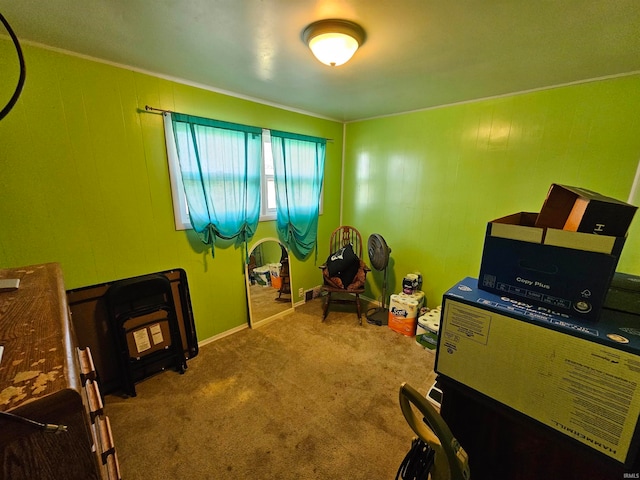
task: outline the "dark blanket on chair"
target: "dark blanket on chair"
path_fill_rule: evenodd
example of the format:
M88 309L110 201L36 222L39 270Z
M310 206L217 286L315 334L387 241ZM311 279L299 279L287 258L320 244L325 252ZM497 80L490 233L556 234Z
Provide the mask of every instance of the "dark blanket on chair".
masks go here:
M360 260L354 253L352 245L350 244L342 248L328 257L326 263L328 275L330 277L338 277L341 281L344 289L351 285L360 268Z

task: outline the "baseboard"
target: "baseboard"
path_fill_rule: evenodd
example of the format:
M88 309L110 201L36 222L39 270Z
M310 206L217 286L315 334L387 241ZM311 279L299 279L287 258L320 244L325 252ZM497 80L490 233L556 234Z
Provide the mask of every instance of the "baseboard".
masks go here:
M284 316L293 312L295 308L291 308L284 311L271 316L263 320L258 321L252 323L252 328L258 328L272 322L273 321Z
M322 285L317 285L313 287L304 291L304 300L301 302L304 303L310 301L321 296L322 294Z
M248 328L247 323L231 329L203 340L198 342L198 346L201 347L208 344L221 339L228 336Z
M201 347L248 328L250 327L246 324L235 327L231 329L198 342L198 346ZM254 322L253 328L259 327L279 318L285 314L290 313L291 309L264 320L258 322ZM370 299L369 297L361 296L362 299L376 306L381 306L381 303L377 300ZM305 304L307 300L303 299L293 304L293 307L299 307ZM320 285L309 290L313 290L315 296L316 290L319 294L321 288Z
M370 303L375 306L380 307L382 306L381 302L379 300L375 300L363 295L361 295L361 299L362 299Z

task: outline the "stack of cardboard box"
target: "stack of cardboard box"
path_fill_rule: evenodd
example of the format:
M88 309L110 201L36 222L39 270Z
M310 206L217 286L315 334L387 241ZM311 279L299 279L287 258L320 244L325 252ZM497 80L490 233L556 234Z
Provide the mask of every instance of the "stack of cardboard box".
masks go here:
M489 222L486 232L478 288L513 298L519 298L538 307L543 312L572 316L584 320L597 320L599 316L627 236L627 232L637 207L585 189L552 184L540 213L517 213Z
M628 466L634 464L640 445L640 278L615 272L616 268L636 207L584 189L553 184L540 213L518 213L489 222L486 233L479 279L466 277L444 294L435 368L437 373L514 410L598 452L601 456Z

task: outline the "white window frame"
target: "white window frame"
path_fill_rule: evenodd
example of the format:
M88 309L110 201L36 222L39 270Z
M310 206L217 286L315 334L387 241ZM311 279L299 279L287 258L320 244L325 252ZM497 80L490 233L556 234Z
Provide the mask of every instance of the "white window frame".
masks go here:
M164 113L164 122L165 136L167 148L167 154L173 205L175 226L175 230L185 230L192 229L184 189L175 142L172 124L169 114Z
M271 180L275 190L274 178L274 174L266 171L267 165L270 161L272 171L273 167L273 162L271 146L271 139L270 130L266 129L263 129L262 134L262 151L261 174L261 202L260 221L268 221L276 219L276 206L275 204L270 207L268 204L269 194L269 183ZM275 201L275 192L274 194L274 203Z
M180 169L178 157L175 145L174 135L172 125L170 120L164 122L168 162L174 214L175 230L185 230L192 229ZM268 208L267 202L268 194L268 180L274 176L265 174L265 157L271 158L271 143L270 130L263 128L262 142L261 183L261 209L259 221L272 221L276 219L276 207ZM323 202L324 182L321 189L320 208L320 214L323 214Z

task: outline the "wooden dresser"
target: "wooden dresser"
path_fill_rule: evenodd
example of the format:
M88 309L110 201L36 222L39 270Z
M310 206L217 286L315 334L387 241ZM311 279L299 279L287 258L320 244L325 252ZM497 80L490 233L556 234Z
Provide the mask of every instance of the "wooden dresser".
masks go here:
M103 415L102 401L89 349L78 348L69 312L61 270L58 264L52 263L11 269L0 270L0 279L21 279L17 290L0 292L0 342L5 348L0 364L0 411L41 423L66 426L66 431L55 433L44 431L36 425L0 413L0 480L26 480L53 479L58 480L121 479L108 417Z

